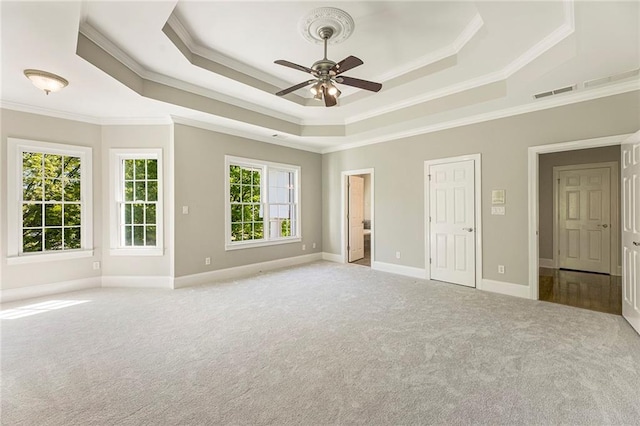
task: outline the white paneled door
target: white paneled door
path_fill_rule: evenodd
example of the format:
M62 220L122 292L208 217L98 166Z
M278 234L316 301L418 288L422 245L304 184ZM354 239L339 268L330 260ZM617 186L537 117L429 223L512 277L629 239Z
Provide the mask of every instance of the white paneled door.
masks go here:
M622 145L622 185L623 211L622 216L623 268L622 309L623 315L636 331L640 332L640 143L627 143Z
M432 279L475 287L475 210L475 180L474 159L455 162L430 165L428 170L429 186L429 225L430 269L430 278Z
M611 211L610 190L611 168L600 168L567 170L558 172L558 251L558 262L561 268L610 274L611 244Z
M349 205L348 217L349 241L348 246L349 262L352 262L364 258L364 178L359 176L348 176L348 207Z

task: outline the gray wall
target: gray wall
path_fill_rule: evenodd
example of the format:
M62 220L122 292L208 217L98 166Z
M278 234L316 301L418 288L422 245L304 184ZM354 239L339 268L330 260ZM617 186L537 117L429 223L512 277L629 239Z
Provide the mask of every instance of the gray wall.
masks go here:
M323 157L323 244L325 252L336 254L341 253L340 204L340 175L342 171L375 167L375 252L377 261L419 268L424 268L424 160L480 153L482 157L483 277L489 279L527 285L528 257L528 189L527 148L532 146L636 132L640 127L640 106L638 92L624 94L412 137L328 154ZM491 189L506 189L506 216L494 216L490 214ZM497 274L497 264L506 265L506 274ZM401 251L401 259L395 259L395 251Z
M0 133L1 141L0 167L2 175L0 218L1 216L0 231L2 243L1 251L0 288L10 289L42 284L60 282L100 276L101 271L93 271L92 262L101 258L102 236L101 228L102 224L101 173L101 151L100 147L101 133L100 126L73 121L2 109L0 115L2 125ZM7 246L7 206L5 201L7 196L6 174L7 166L7 141L8 137L23 139L91 147L93 155L93 243L95 248L93 257L17 265L6 265Z
M322 180L321 173L322 156L318 154L269 144L182 125L175 125L175 248L176 252L175 269L176 277L307 254L322 251L322 209L321 202ZM301 166L301 190L302 242L229 251L225 251L225 211L224 184L226 177L224 162L225 155L230 155ZM189 215L182 214L182 206L189 206ZM205 265L204 257L211 257L211 265ZM302 251L302 244L306 244L306 251ZM315 241L316 249L311 247Z
M617 162L619 167L621 153L619 145L614 146L545 154L539 156L539 257L542 259L553 259L553 167L562 166L606 162ZM621 259L621 246L617 247L618 252L618 259ZM612 176L612 179L620 179L620 176Z

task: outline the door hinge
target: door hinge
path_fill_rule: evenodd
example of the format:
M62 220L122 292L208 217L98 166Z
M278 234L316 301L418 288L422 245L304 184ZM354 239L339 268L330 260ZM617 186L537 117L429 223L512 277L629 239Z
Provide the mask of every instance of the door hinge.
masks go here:
M432 260L430 257L429 262L431 264L432 264Z
M429 220L429 222L432 222L432 219L430 215Z
M429 174L428 177L429 181L431 181L431 174Z
M350 250L350 246L348 244L347 248L348 252Z

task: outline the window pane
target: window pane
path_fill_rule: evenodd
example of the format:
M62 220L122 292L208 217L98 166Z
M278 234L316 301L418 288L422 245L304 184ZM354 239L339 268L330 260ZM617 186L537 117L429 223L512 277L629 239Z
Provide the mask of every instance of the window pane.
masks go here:
M124 224L132 224L132 214L133 204L128 203L124 203L126 204L123 204L124 216Z
M263 223L259 222L261 223L256 222L255 224L254 222L254 234L256 239L262 239L264 238L263 227Z
M250 170L246 169L242 169L242 184L250 185L252 180L252 174Z
M125 182L124 189L124 200L127 201L133 201L133 182L129 181Z
M125 226L124 230L125 238L125 245L127 246L131 246L132 244L132 226Z
M156 205L154 204L147 204L146 207L146 223L149 224L155 224L156 222Z
M45 216L45 226L62 226L62 204L45 204L44 208ZM60 237L61 240L61 234Z
M62 250L62 228L45 228L45 250Z
M147 184L147 201L157 201L158 184L157 181L148 181Z
M80 201L80 191L81 185L80 180L71 180L66 183L64 190L64 197L65 201Z
M157 160L155 159L148 159L147 162L147 179L156 179L158 178L157 173Z
M62 181L59 179L45 179L45 193L44 197L45 201L62 201Z
M146 199L146 184L144 181L140 182L136 181L135 184L135 200L138 201L145 201Z
M262 210L262 206L260 205L254 205L253 208L253 220L256 221L262 221L263 219L261 212Z
M64 226L81 226L81 206L78 204L65 204L64 209Z
M67 178L72 179L81 179L81 168L80 170L81 164L79 157L72 157L64 156L64 173Z
M241 189L242 191L242 202L251 202L251 186L246 185L248 186L243 185Z
M284 219L281 223L281 236L286 237L290 236L291 235L290 220L288 219Z
M240 224L232 224L231 227L231 241L241 241L242 239L242 225Z
M249 222L253 221L253 207L250 205L243 205L243 222Z
M23 204L22 210L23 214L23 228L38 227L42 227L42 204L38 203L39 204Z
M134 160L130 159L126 159L125 161L124 159L124 179L127 180L133 180L134 174Z
M32 229L28 230L23 230L23 252L38 252L42 251L42 229Z
M241 169L239 166L231 165L230 168L230 183L232 184L236 184L241 182Z
M233 202L240 202L241 198L241 189L240 185L231 185L230 188L230 201Z
M42 162L43 160L43 153L25 152L23 154L23 177L28 178L42 178L43 168Z
M261 182L261 172L258 170L253 170L252 173L252 181L253 185L257 185L259 186Z
M242 220L242 206L237 204L233 204L235 205L231 205L231 221L234 222L241 222Z
M43 180L41 177L30 176L23 178L23 200L28 201L41 201L43 194Z
M64 245L65 249L77 249L81 248L80 227L68 228L64 228Z
M143 246L144 244L144 226L134 226L133 232L134 246Z
M260 188L261 190L260 186L255 186L255 185L251 187L252 189L252 201L256 203L258 203L261 201L260 194L261 196Z
M277 193L278 195L277 187L271 186L269 187L268 198L268 202L270 203L274 203L278 202L277 199Z
M243 224L243 240L249 240L253 239L252 224L250 223L245 223L247 224Z
M44 166L45 178L62 178L62 156L53 154L44 154Z
M133 207L133 223L136 224L144 224L144 204L134 204Z
M135 164L135 179L138 180L144 180L146 176L145 163L146 163L144 159L136 159L134 160Z
M148 226L146 230L146 245L149 246L155 246L156 244L156 227L154 226Z

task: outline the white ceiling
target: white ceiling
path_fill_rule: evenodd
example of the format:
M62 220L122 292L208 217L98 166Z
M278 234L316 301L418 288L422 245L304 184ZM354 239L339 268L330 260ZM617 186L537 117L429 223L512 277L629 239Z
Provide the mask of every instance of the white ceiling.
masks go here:
M471 122L640 89L638 75L586 89L584 82L640 68L639 2L575 2L571 1L495 2L370 1L325 3L313 1L283 2L206 1L118 2L109 1L63 2L1 2L2 69L1 106L100 123L141 123L178 121L263 140L323 152L412 135ZM329 45L329 58L337 62L350 54L361 58L365 63L344 75L381 82L384 88L377 94L345 87L338 107L326 108L310 99L306 88L282 99L272 93L310 78L308 74L274 64L277 58L308 66L322 57L322 45L309 43L300 33L299 21L313 9L327 6L338 7L349 13L356 23L352 36L342 43ZM65 90L45 97L21 73L28 68L43 69L66 77L71 83ZM533 94L576 84L574 92L535 100ZM118 71L120 62L132 71Z

